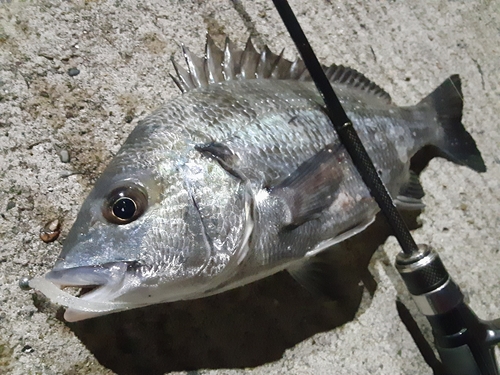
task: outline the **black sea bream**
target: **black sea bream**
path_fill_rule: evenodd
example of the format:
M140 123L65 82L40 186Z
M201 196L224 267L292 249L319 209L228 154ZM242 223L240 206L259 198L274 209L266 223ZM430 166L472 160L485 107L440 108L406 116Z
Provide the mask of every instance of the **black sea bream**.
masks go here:
M301 61L290 62L266 49L258 54L249 40L243 52L227 41L223 52L208 37L205 58L198 58L184 48L188 72L174 63L177 75L174 79L184 94L158 109L138 124L97 182L85 201L67 238L54 269L44 276L33 279L30 284L56 302L66 306L65 320L73 321L157 303L202 297L240 286L285 269L299 278L308 258L361 231L373 221L379 209L367 190L325 114L324 104ZM388 189L397 202L408 207L420 207L418 182L410 171L410 159L424 146L433 145L449 160L483 172L486 168L474 141L461 124L462 98L459 76L452 76L416 106L400 107L393 104L388 94L355 70L335 65L324 69ZM65 286L93 288L79 299L62 290Z

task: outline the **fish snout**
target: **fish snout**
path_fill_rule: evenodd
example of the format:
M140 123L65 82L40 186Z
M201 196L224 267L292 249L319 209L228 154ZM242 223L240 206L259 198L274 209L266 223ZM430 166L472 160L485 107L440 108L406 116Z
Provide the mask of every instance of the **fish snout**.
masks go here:
M67 268L62 267L63 263L56 267L45 275L46 279L51 282L62 287L95 287L99 286L119 283L125 276L126 271L134 266L136 262L130 261L119 261L96 266L86 266Z

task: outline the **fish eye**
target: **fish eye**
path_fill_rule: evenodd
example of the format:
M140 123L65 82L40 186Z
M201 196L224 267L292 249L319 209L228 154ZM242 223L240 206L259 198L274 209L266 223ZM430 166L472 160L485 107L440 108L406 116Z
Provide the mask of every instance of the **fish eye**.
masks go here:
M128 186L124 187L120 187L113 190L106 198L102 210L104 218L109 222L120 225L129 223L140 217L146 210L148 203L148 199L146 194L143 189L135 186Z

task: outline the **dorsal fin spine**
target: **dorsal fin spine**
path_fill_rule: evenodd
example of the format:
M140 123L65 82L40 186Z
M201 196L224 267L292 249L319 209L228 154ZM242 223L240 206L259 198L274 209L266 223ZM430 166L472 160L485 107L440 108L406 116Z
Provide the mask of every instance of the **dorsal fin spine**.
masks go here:
M247 41L245 49L243 52L241 60L241 74L243 79L256 79L256 69L260 55L256 50L252 42L250 36Z
M177 82L176 82L181 89L182 92L186 92L190 90L192 88L191 85L191 79L187 71L179 65L178 65L173 57L172 56L171 60L178 78Z
M224 50L224 58L222 63L223 69L223 74L226 81L235 79L235 61L233 53L233 48L234 50L232 43L229 38L230 37L226 37L225 45Z
M311 77L302 60L298 59L292 62L283 57L283 50L279 55L274 54L266 45L259 54L253 44L251 38L248 39L244 50L237 49L234 43L227 36L222 50L217 47L211 36L207 34L205 50L205 56L200 58L191 53L189 49L182 45L182 51L188 68L188 72L181 67L172 59L176 75L174 82L184 93L190 90L226 81L247 79L278 79L306 81L310 81ZM360 90L385 100L390 103L391 101L389 94L356 70L339 65L333 64L329 67L323 66L326 75L330 82L343 85Z
M220 82L224 79L221 68L223 59L223 52L218 48L209 34L207 32L207 39L205 49L205 59L206 71L209 75L208 80L209 84Z
M188 69L189 74L192 82L195 87L204 87L208 86L207 77L205 70L205 66L204 59L202 59L193 54L188 48L182 45L182 49Z

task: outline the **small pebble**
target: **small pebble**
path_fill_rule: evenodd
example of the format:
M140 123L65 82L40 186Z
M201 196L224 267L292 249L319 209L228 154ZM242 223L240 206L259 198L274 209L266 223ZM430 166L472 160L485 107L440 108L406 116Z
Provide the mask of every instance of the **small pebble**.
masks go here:
M68 75L72 77L75 76L77 76L80 72L80 70L76 68L71 68L69 69L68 70Z
M30 285L29 284L30 278L26 276L24 276L19 280L18 284L21 289L26 291L31 289Z
M65 148L56 144L53 145L55 146L53 146L59 157L61 162L66 163L68 163L69 162L71 158L69 150L65 149Z
M29 345L25 345L22 349L21 351L24 353L33 353L34 351L34 349Z
M62 163L68 163L70 160L70 155L69 151L65 149L61 149L59 152L59 156Z
M49 243L54 241L59 237L60 231L60 223L58 219L55 219L45 224L43 228L40 231L40 239L46 243Z

